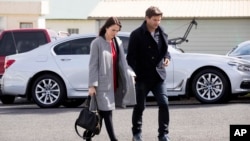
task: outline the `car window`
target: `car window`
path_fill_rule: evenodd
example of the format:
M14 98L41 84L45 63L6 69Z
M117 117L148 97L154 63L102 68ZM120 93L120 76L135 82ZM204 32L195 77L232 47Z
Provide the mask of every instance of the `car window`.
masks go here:
M18 49L18 53L26 52L33 49L37 48L37 47L46 43L47 43L47 40L45 34L42 32L36 31L38 32L14 32L13 35L15 40L17 51Z
M250 55L250 44L245 44L247 45L237 47L234 51L233 49L233 53L232 51L231 55Z
M128 46L129 41L129 37L127 37L119 36L119 37L122 41L124 49L125 54L127 54Z
M58 45L54 48L54 52L58 55L72 55L89 54L90 52L90 45L92 41L94 38L95 37L91 37L87 38L77 39L65 42Z
M48 43L47 38L43 31L26 31L17 31L13 32L5 32L0 42L0 56L4 56L11 55L13 54L26 52L36 48L41 45Z
M0 56L5 56L13 54L16 54L16 50L13 40L13 38L12 38L10 33L8 33L3 36L3 37L0 41Z

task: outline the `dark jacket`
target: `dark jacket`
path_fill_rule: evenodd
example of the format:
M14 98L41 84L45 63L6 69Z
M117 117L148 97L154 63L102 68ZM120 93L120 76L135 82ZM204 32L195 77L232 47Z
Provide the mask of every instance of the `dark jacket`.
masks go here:
M164 33L162 28L160 27L159 26L157 30L160 32L161 47L159 50L158 45L150 33L147 29L146 25L146 21L144 21L144 22L140 27L136 29L131 33L128 48L127 60L129 65L134 71L136 74L136 81L142 81L149 82L153 80L151 79L158 80L165 80L166 76L166 71L164 67L162 67L162 65L164 58L166 58L170 59L170 55L168 51L168 46L167 42L168 34Z

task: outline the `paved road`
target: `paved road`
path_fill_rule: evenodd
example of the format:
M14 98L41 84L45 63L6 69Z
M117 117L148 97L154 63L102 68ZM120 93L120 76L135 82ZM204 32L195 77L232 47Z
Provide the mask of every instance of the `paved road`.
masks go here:
M229 141L229 124L250 124L250 97L244 97L238 100L234 100L226 104L217 104L209 105L201 104L194 99L184 100L174 100L170 101L170 133L171 141ZM41 109L35 105L27 102L20 102L12 105L2 105L0 102L0 140L3 141L78 141L82 140L76 134L74 130L74 122L82 108L69 108ZM129 108L115 110L113 114L116 133L119 141L131 141L131 121L132 107L127 107ZM148 106L144 114L143 136L145 141L157 141L157 108L154 102L148 102ZM109 141L106 131L105 126L103 126L101 134L95 137L92 141Z

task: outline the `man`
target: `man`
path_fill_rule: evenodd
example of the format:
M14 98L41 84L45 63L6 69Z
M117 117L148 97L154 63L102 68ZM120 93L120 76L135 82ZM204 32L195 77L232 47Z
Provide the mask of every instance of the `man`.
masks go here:
M127 60L129 64L136 74L136 79L135 77L136 85L136 93L137 103L133 110L132 121L132 125L133 141L142 141L142 118L143 112L146 106L146 98L149 92L151 91L156 99L159 107L158 120L158 137L159 141L170 141L168 136L169 130L168 131L169 121L169 115L168 102L166 82L166 72L165 67L167 67L170 62L170 55L168 51L167 34L164 33L162 28L159 25L162 18L162 13L158 7L150 6L146 11L145 20L141 26L136 29L131 33L128 48Z

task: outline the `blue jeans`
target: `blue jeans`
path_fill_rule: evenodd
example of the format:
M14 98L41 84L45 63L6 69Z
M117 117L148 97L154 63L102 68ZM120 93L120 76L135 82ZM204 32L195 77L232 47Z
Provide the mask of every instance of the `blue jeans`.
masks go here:
M149 92L151 91L153 94L157 102L159 108L158 115L158 127L159 136L164 136L162 135L168 134L169 120L169 113L168 102L167 91L166 80L164 81L154 81L149 83L141 82L136 82L136 92L137 104L134 106L132 118L132 131L134 135L143 132L141 131L142 125L142 116L146 106L146 98Z

